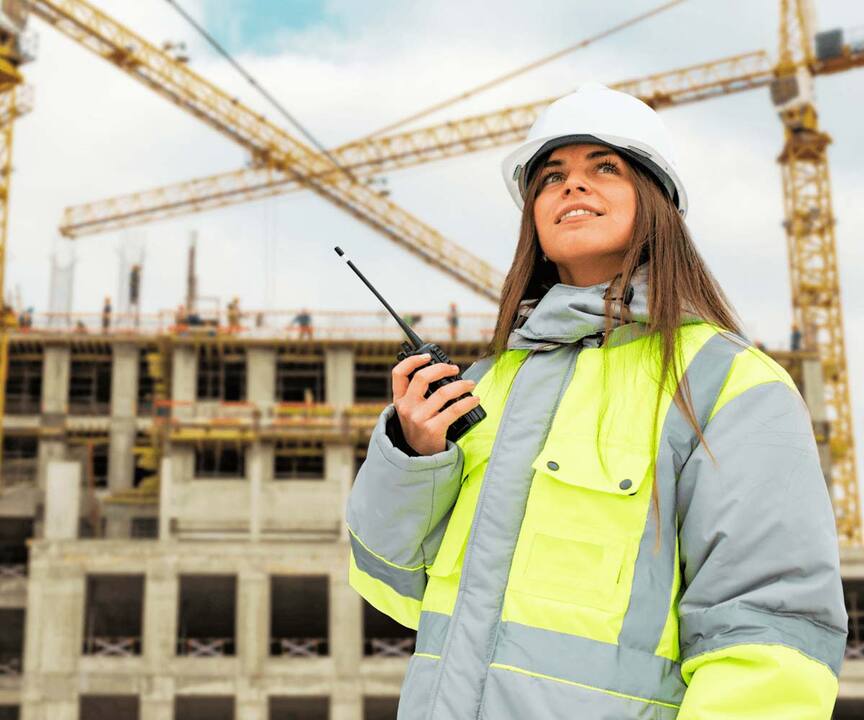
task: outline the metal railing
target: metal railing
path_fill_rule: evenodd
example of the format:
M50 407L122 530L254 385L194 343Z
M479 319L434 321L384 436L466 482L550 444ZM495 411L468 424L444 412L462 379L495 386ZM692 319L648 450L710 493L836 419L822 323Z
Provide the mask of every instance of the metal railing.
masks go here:
M387 402L360 403L349 406L340 411L331 405L324 403L278 402L259 405L251 402L187 401L157 400L154 406L154 417L158 423L177 426L188 426L205 425L209 427L239 428L248 427L276 428L300 427L305 429L314 428L337 431L372 428Z
M235 655L235 642L234 638L178 638L177 643L177 655L185 657L225 657Z
M15 563L16 564L5 563L7 564L0 563L0 580L27 578L27 565Z
M312 657L325 656L329 654L328 639L320 637L318 638L271 638L270 643L270 656L295 657Z
M7 656L5 657L0 657L0 677L19 677L22 673L22 664L20 656Z
M7 487L17 485L34 484L36 480L38 464L38 460L34 458L13 458L4 457L2 465L2 486Z
M364 642L364 655L375 657L409 657L414 653L416 642L416 638L413 636L409 637L395 638L366 638Z
M85 638L83 654L106 657L131 657L141 655L142 644L141 637L135 636L93 636Z
M298 317L302 314L300 310L242 310L237 318L224 309L195 316L181 315L176 311L164 310L154 313L111 313L106 316L99 312L87 313L38 313L12 329L14 333L28 333L95 336L118 335L155 335L167 333L198 335L235 335L241 337L273 337L304 340L339 339L404 340L404 335L389 313L383 310L370 312L320 310L310 312L308 324L300 325ZM452 327L448 312L410 311L400 310L402 317L410 319L413 327L423 339L438 341L464 340L489 342L493 334L496 318L495 313L459 312L457 327Z

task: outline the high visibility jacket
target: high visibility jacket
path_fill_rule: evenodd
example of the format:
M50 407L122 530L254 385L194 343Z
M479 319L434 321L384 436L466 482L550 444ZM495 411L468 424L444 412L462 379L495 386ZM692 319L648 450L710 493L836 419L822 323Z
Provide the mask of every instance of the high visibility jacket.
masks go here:
M465 375L480 380L475 390L488 417L437 455L411 457L393 444L386 430L395 410L390 404L379 419L347 504L351 545L350 584L373 605L418 633L416 651L409 663L399 704L399 720L673 720L829 720L836 696L847 631L834 519L807 408L787 372L741 338L704 322L688 322L678 329L680 357L706 443L701 443L672 398L674 386L664 388L652 443L660 345L640 321L619 326L601 348L603 286L580 288L558 284L539 301L500 359L476 362ZM652 486L656 484L660 514L652 507Z

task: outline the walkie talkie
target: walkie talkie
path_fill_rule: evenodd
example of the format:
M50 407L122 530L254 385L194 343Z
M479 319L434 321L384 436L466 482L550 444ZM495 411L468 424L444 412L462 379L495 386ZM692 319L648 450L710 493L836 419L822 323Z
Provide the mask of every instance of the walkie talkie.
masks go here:
M414 331L392 308L365 277L345 255L341 248L335 246L334 251L340 256L344 258L348 265L374 294L395 319L410 341L402 343L402 351L397 354L397 361L401 361L412 355L430 354L430 363L424 367L437 363L453 364L444 352L437 344L424 342ZM455 442L476 424L485 418L486 414L481 406L477 405L454 421L448 428L446 436L451 442ZM461 373L454 376L447 377L431 382L424 397L427 398L439 388L448 384L462 379ZM463 398L469 397L472 393L466 393L456 398L450 400L441 408L443 409ZM409 375L409 381L418 370L423 368L418 368Z

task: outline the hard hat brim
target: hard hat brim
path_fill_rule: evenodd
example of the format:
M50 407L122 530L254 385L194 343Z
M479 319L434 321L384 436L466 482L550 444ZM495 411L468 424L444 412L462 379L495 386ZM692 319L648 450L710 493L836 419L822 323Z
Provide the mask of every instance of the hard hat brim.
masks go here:
M611 148L629 160L640 165L655 177L673 201L682 216L686 215L687 199L683 183L677 174L653 148L631 139L602 134L574 134L538 138L521 146L507 156L502 163L502 169L508 190L520 211L524 208L524 197L528 180L536 167L536 163L548 153L559 147L574 144L600 144Z

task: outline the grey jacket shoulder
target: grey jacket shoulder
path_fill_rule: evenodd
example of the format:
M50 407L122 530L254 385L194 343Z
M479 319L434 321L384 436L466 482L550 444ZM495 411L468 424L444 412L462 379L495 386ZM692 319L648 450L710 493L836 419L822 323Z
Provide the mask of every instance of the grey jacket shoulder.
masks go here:
M801 397L782 381L757 384L725 404L708 423L704 435L709 451L701 444L686 461L679 478L677 506L684 591L679 603L683 659L738 642L775 642L792 646L838 671L844 655L847 621L839 568L839 551L832 505L820 464L809 413Z

